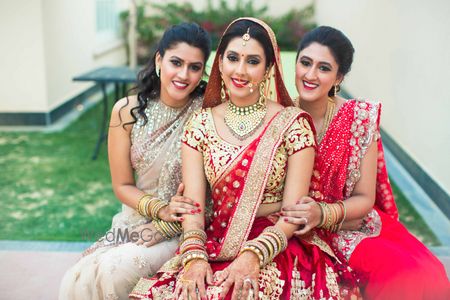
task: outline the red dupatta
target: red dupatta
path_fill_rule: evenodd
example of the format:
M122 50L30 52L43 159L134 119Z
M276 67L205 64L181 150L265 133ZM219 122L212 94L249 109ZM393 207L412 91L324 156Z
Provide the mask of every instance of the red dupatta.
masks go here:
M213 209L214 213L212 221L206 232L208 236L206 245L210 260L225 261L234 259L249 235L266 186L273 160L278 146L282 143L285 132L300 114L309 119L307 114L294 107L284 109L274 116L259 137L250 143L225 169L212 186Z
M377 165L376 199L375 206L394 218L399 218L388 176L384 158L384 152L381 139L379 135L379 127L381 104L366 102L358 100L349 100L341 107L331 123L321 143L318 148L314 174L311 183L311 195L318 200L332 203L338 200L346 199L350 197L356 183L360 177L360 167L361 161L373 139L377 139L378 154Z

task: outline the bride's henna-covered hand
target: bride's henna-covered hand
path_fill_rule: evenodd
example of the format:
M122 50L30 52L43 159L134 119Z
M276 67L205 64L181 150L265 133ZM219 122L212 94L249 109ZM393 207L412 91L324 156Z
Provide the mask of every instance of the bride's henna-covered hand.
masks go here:
M221 285L222 289L220 296L223 300L233 285L234 287L231 300L243 299L247 299L251 290L253 290L254 300L258 299L258 293L259 289L258 280L260 270L259 259L256 254L255 254L250 251L245 251L238 256L228 267L221 271L216 272L213 277L217 280L213 283L216 285Z
M188 263L183 272L184 272L178 279L176 284L176 288L174 294L175 299L189 300L190 299L198 299L198 296L203 300L203 299L207 299L206 294L205 280L208 285L213 285L213 279L212 271L211 267L207 261L200 259ZM197 294L197 288L198 290L198 295Z

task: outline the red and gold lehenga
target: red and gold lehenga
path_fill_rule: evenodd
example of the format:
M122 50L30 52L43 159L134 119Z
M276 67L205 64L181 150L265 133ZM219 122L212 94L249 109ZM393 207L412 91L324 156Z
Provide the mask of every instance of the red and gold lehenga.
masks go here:
M260 135L246 146L238 146L225 142L217 133L210 108L220 104L220 78L217 55L211 73L202 110L194 115L187 127L182 142L203 154L205 174L211 189L213 208L211 220L206 226L207 239L205 244L213 272L223 270L235 259L246 241L258 237L266 227L273 226L276 220L275 216L255 217L260 204L281 202L288 165L288 157L308 147L315 147L314 130L311 126L311 119L308 114L294 107L282 82L278 48L273 33L267 25L257 19L249 19L264 27L272 39L276 61L273 68L276 94L274 99L285 107L270 120ZM307 241L293 238L288 243L286 250L277 255L274 260L261 269L259 276L259 299L341 299L338 272L350 272L340 266L340 261L325 241L316 235ZM179 255L165 264L153 278L142 278L130 295L131 298L173 299L176 281L184 274ZM221 286L207 286L207 299L219 299ZM224 298L231 299L231 292Z
M333 202L351 197L355 184L359 181L361 161L372 141L376 140L378 149L376 199L374 208L364 220L364 226L359 231L341 231L331 236L333 249L337 253L342 253L348 260L350 265L359 279L364 299L450 299L450 286L443 266L433 254L398 221L398 213L386 169L383 148L379 131L379 125L381 105L361 100L348 100L338 111L317 150L316 164L311 183L311 196L319 201Z

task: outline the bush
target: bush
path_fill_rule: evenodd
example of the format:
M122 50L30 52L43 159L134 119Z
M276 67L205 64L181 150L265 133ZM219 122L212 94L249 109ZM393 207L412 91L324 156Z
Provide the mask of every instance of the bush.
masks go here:
M235 19L243 16L254 17L264 20L270 25L276 34L279 45L282 50L295 50L298 43L304 34L317 25L313 22L314 10L313 4L301 10L292 10L285 14L279 17L271 17L267 14L268 8L265 4L258 8L254 6L253 1L238 0L234 7L230 7L227 1L221 0L215 8L211 0L208 0L206 9L202 11L196 11L190 3L178 4L174 3L164 4L152 4L145 2L138 7L137 16L137 29L140 45L145 45L148 49L153 48L165 29L172 24L177 24L181 22L195 22L207 30L211 34L213 48L217 47L219 41L224 31L230 22ZM129 13L126 11L121 14L121 19L124 26L124 34L128 31L128 19ZM146 15L146 9L158 10L158 14ZM145 61L149 57L139 57L139 63Z

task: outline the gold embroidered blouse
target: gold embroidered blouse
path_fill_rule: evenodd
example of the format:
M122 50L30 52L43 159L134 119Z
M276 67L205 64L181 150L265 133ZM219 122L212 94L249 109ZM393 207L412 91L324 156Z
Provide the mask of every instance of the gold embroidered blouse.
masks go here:
M238 156L245 146L239 146L231 144L221 138L218 134L215 127L212 114L211 109L207 108L194 113L191 119L186 125L184 134L182 137L182 142L187 145L203 154L204 167L207 180L211 186L216 178L227 164ZM282 196L287 167L288 157L307 147L315 147L315 142L314 135L309 122L306 118L299 116L286 132L284 139L278 148L274 160L272 164L271 173L267 183L262 203L266 204L282 201Z

